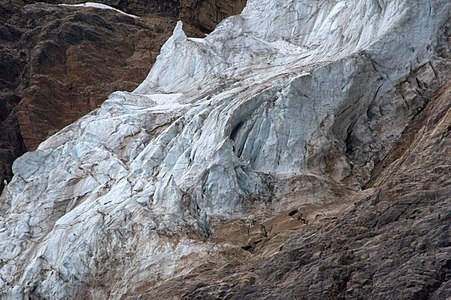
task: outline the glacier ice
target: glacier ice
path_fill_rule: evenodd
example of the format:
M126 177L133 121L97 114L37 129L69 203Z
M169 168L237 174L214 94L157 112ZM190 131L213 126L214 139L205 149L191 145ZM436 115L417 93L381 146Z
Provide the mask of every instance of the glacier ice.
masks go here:
M119 298L132 287L153 278L163 280L187 269L199 259L220 247L207 239L215 222L286 209L305 203L332 201L327 191L322 196L306 197L293 194L297 179L308 176L322 183L324 190L338 189L345 194L355 192L366 182L364 174L371 171L374 156L389 149L390 144L381 133L370 129L367 121L369 112L379 110L385 94L411 72L432 59L440 28L449 18L450 2L446 0L391 1L379 0L346 1L284 0L250 0L241 15L227 18L205 39L187 38L179 22L145 81L133 92L115 92L96 110L67 127L41 144L36 151L24 155L13 164L14 177L0 198L0 287L2 296L13 298L25 297L31 293L53 299L82 296ZM363 150L352 160L345 151L351 131ZM408 123L408 116L401 116L402 121L388 131L397 135ZM366 150L373 139L382 140L375 149ZM372 122L382 122L382 114L372 114ZM179 262L188 255L191 263L182 266ZM385 116L396 113L396 106L384 112Z

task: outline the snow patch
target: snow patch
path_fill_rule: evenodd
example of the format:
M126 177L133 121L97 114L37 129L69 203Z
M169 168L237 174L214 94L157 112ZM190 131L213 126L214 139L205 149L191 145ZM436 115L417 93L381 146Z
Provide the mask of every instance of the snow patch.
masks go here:
M126 13L120 10L110 6L104 4L93 2L84 2L86 3L74 4L59 4L60 6L77 7L95 8L100 9L104 9L113 10L121 14L134 18L139 18L138 16L131 14Z
M154 110L174 110L188 105L182 104L178 101L182 98L183 94L181 93L175 93L173 94L158 94L148 95L148 96L156 105L151 109Z
M310 50L309 48L293 44L289 42L283 40L279 40L271 43L273 47L277 49L280 54L289 55L297 55L302 53L307 52Z

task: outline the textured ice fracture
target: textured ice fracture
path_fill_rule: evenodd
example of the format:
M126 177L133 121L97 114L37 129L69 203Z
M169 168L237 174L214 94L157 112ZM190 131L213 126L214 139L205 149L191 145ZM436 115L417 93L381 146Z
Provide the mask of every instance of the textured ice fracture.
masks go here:
M0 197L0 295L17 300L31 294L50 299L66 299L75 297L116 298L144 282L164 279L185 272L204 256L221 247L207 240L216 222L287 209L300 204L331 201L333 193L351 194L364 184L375 161L386 153L422 103L394 101L385 94L413 70L430 61L437 43L439 29L449 17L450 4L449 0L402 0L322 1L250 0L242 14L224 20L215 31L203 39L187 38L179 22L145 81L133 92L114 92L100 107L42 143L36 151L24 155L13 164L14 178ZM321 193L296 195L301 179L307 177L322 184ZM397 122L389 121L397 113Z

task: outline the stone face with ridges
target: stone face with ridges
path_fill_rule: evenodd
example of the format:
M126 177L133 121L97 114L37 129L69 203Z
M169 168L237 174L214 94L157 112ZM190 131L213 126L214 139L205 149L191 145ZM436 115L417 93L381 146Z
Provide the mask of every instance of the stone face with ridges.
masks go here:
M156 0L138 0L130 1L108 0L101 0L96 2L108 5L126 12L140 16L145 16L149 14L154 14L175 19L180 19L187 23L191 24L207 32L212 31L219 22L225 18L232 15L238 14L242 11L246 4L245 0ZM79 4L87 2L80 0L45 0L46 3L59 4L63 3L68 4ZM35 1L25 0L24 3L34 3Z

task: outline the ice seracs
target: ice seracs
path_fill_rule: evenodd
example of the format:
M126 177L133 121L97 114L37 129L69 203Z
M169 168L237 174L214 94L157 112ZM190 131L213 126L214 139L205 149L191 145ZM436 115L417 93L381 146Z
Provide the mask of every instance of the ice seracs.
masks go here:
M304 203L328 202L334 193L351 194L362 185L376 158L389 150L393 140L387 137L401 133L412 115L397 116L400 103L391 103L384 95L410 72L430 60L438 40L439 29L449 16L450 2L445 0L395 1L314 1L250 0L242 15L226 19L205 39L188 39L179 22L145 81L132 93L114 92L100 108L67 127L41 144L37 150L18 159L13 166L15 176L1 198L4 230L0 232L1 284L2 294L11 297L32 292L40 297L60 299L86 295L119 298L129 290L151 280L164 280L195 265L196 260L222 247L207 240L215 222L253 215L257 217ZM308 195L308 184L314 185L321 184L321 193ZM395 115L399 122L390 127L383 120ZM414 111L422 103L409 103L409 111ZM188 264L179 262L189 256ZM300 193L299 182L305 182Z

